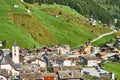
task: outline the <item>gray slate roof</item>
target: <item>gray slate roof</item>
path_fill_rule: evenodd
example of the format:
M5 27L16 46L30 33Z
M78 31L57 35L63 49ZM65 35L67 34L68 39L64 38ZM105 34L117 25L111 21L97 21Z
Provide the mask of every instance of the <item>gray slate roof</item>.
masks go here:
M81 73L79 70L69 71L70 70L66 71L58 71L58 72L60 79L78 79L82 78Z
M2 65L10 64L14 69L18 71L22 69L22 66L19 64L15 64L12 60L12 59L9 54L5 54L7 55L4 55L0 63Z

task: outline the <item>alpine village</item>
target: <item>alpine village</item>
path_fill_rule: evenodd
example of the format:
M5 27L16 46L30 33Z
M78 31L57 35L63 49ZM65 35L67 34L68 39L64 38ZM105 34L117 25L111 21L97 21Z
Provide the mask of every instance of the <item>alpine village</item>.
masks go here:
M120 0L0 0L0 80L120 80Z

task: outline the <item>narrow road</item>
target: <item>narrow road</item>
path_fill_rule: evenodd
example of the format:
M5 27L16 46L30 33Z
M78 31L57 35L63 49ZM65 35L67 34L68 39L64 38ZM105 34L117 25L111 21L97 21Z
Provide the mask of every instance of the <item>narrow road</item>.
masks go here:
M102 37L110 35L117 32L117 30L114 30L111 32L103 34L96 38L91 41L91 43L92 43L102 38Z
M103 37L110 35L117 32L118 31L113 29L113 31L108 33L105 33L96 38L89 42L91 42L92 43L102 38ZM82 45L83 44L76 46L73 48L74 49Z

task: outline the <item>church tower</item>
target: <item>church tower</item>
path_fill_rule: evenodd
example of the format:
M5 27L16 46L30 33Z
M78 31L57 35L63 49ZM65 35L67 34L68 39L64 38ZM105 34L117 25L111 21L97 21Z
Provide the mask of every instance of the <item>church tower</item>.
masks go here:
M17 43L15 41L12 47L12 61L14 61L14 62L19 64L20 60L19 62L19 47Z

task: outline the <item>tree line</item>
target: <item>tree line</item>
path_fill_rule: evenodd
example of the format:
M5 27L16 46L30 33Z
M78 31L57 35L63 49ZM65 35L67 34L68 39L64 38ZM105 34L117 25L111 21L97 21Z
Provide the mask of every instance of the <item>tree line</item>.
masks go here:
M114 19L114 16L112 15L104 9L102 8L97 4L91 0L23 0L26 2L31 4L36 3L40 4L38 5L45 4L52 4L56 3L57 4L69 6L74 9L78 12L86 17L88 17L92 15L93 15L93 17L97 20L99 20L103 22L104 23L108 23L106 24L113 23Z

